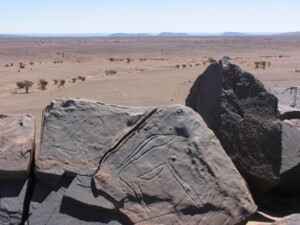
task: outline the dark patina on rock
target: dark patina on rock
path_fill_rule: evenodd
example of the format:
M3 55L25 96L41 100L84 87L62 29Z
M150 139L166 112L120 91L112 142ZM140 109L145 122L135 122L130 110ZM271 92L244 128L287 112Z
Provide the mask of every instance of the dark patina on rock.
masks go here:
M184 106L172 106L158 112L153 108L144 108L117 106L113 106L81 99L63 99L53 102L45 111L41 148L36 156L37 164L36 172L37 177L28 220L26 224L136 224L140 225L145 224L245 224L248 219L256 210L256 206L244 180L240 175L214 135L199 115L189 108Z
M252 74L243 71L237 66L230 63L224 66L220 63L216 63L209 66L203 74L198 77L191 89L186 101L186 105L190 107L200 114L208 125L214 132L225 150L248 183L253 193L260 194L277 185L279 181L281 158L281 128L277 110L278 101L276 97L264 89L263 84L255 78Z

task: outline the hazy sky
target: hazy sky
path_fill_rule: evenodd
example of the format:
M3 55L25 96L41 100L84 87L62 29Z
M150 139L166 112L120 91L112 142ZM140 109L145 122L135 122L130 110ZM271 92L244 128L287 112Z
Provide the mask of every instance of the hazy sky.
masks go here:
M227 31L250 32L277 32L300 31L300 0L208 0L204 1L200 0L0 0L0 33L109 33L122 32L141 33L145 32L156 33L165 31L176 32L223 32Z

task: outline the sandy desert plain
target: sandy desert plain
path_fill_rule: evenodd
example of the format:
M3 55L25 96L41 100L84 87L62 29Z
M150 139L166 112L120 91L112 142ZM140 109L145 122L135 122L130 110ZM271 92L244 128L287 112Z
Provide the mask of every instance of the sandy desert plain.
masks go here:
M112 104L118 104L136 106L155 106L162 107L173 104L183 104L195 79L204 71L209 64L209 56L217 60L225 56L229 56L232 62L254 75L264 84L266 88L300 86L300 38L291 36L260 36L226 37L221 36L211 37L154 37L130 38L0 38L0 114L18 114L22 113L35 115L36 121L37 136L40 132L42 111L52 100L64 97L86 98ZM282 215L273 216L268 212L259 212L248 224L268 224ZM34 82L27 95L23 89L18 89L15 82L29 80ZM49 83L45 90L38 89L39 79L46 79ZM266 61L266 68L255 69L255 61ZM65 85L60 87L54 84L54 79L66 81ZM85 81L77 80L73 83L72 78L77 78L84 75ZM115 70L115 74L106 75L108 70ZM19 63L27 64L21 69Z

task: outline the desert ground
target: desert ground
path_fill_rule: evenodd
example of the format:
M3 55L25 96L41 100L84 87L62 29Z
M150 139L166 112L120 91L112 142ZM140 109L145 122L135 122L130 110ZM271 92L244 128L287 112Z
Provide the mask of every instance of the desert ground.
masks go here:
M0 38L0 114L18 114L23 113L35 115L36 121L37 134L38 136L41 125L42 110L53 100L64 97L86 98L112 104L118 104L136 106L157 106L161 108L171 104L183 104L195 79L203 72L210 63L209 57L218 60L225 56L231 57L231 62L254 75L269 89L276 87L300 86L300 37L266 36L247 36L243 37L181 37L125 38ZM267 224L284 215L272 215L268 212L259 212L248 224ZM16 82L25 80L33 81L34 85L29 89L29 93L25 93L25 89L21 89L16 86ZM41 90L38 85L40 79L44 79L49 82L45 90ZM265 68L255 68L255 62L266 61ZM59 85L62 78L66 81L65 85ZM84 81L78 79L78 76L85 77ZM26 66L20 69L20 63ZM58 84L54 84L54 80L58 80Z

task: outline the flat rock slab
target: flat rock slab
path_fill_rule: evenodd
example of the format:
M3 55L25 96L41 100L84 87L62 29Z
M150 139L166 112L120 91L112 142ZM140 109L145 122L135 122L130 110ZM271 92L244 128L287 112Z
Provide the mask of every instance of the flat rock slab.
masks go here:
M155 108L137 108L107 105L85 100L66 99L53 102L45 111L42 142L40 151L37 156L38 165L37 172L45 175L38 176L31 204L30 215L27 221L28 225L43 224L199 224L245 224L251 214L256 211L256 206L244 180L240 175L214 135L207 127L201 117L190 108L183 106L172 106L155 113ZM48 184L48 178L56 181ZM82 164L83 160L89 163Z
M294 86L296 87L282 88L273 88L271 91L271 93L275 95L278 99L280 105L283 105L291 107L300 109L300 87Z
M21 223L23 214L23 208L27 187L27 181L31 159L34 147L35 121L33 117L29 115L0 115L0 224L6 225L19 224Z
M0 175L0 179L27 178L29 166L34 146L35 124L34 118L30 115L0 115Z
M60 176L65 172L84 175L92 174L97 171L100 160L106 152L116 144L132 129L141 122L155 110L154 108L146 108L130 107L111 105L107 105L99 102L80 99L61 99L52 102L44 111L43 126L40 148L36 154L36 173L47 175Z
M256 207L244 181L214 135L212 131L208 129L202 118L189 108L177 105L169 107L155 114L139 129L127 138L118 148L113 151L101 162L100 169L94 176L95 187L116 205L119 211L128 216L132 224L241 224L247 220L250 215L256 211Z
M279 177L281 158L281 131L280 120L277 114L277 98L265 90L262 83L257 80L252 74L243 71L237 66L229 63L226 67L218 63L209 66L205 72L198 77L191 89L186 101L186 105L190 107L200 114L208 125L214 132L217 137L220 141L224 149L231 158L235 165L246 180L254 194L260 194L275 186L279 183Z
M300 108L294 108L289 106L283 105L278 105L278 110L280 117L281 120L287 120L296 119L300 119Z
M275 222L276 223L272 223L272 225L299 225L300 223L300 214L292 214L292 215L284 217L284 218L280 220Z
M281 179L279 187L282 192L286 195L300 195L300 128L297 127L298 122L294 123L296 120L291 121L289 120L283 120L282 123L282 163L280 172L281 174ZM300 120L297 121L300 123Z

